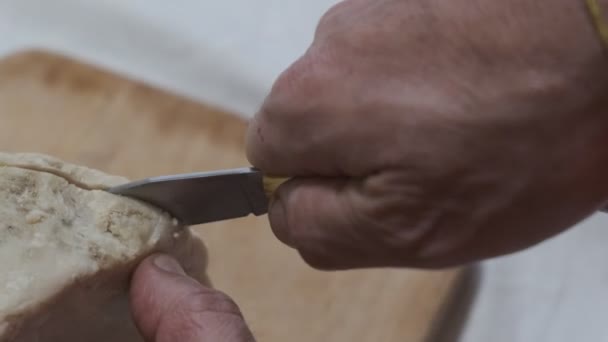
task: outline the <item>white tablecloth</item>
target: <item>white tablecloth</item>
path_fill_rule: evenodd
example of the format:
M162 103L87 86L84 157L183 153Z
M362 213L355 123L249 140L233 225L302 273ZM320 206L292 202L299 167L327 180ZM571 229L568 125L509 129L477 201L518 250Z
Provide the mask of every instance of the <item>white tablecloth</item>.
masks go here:
M196 99L210 102L247 117L254 113L277 75L305 50L310 42L318 19L336 0L225 0L221 1L193 0L0 0L0 54L4 55L26 48L42 47L63 52ZM608 241L607 218L597 215L573 230L528 251L484 264L481 285L467 324L459 341L474 342L566 342L581 341L608 342Z
M0 54L10 53L18 49L41 46L58 50L99 64L197 99L219 103L225 108L249 117L255 111L276 76L306 49L311 40L317 18L336 0L294 1L268 0L255 1L233 0L212 1L194 0L161 1L157 0L0 0Z

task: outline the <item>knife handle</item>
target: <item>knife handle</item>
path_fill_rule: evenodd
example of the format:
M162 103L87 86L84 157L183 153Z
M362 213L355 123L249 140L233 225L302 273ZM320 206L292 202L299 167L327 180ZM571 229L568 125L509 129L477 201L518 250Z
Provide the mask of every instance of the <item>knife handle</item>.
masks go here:
M289 178L277 177L264 176L263 178L263 182L264 190L268 198L270 198L274 196L274 194L279 187L285 182L289 180Z

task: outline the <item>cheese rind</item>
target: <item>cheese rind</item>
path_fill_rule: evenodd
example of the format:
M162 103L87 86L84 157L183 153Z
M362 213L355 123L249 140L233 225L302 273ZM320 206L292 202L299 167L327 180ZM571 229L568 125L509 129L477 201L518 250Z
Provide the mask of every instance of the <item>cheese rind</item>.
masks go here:
M64 162L52 157L36 154L0 154L0 341L94 341L141 341L131 320L127 297L129 277L140 260L154 252L171 253L182 262L189 274L201 281L207 282L205 274L206 256L202 243L188 228L175 225L172 217L163 211L142 202L108 193L104 189L127 182L125 178L106 175L102 172Z

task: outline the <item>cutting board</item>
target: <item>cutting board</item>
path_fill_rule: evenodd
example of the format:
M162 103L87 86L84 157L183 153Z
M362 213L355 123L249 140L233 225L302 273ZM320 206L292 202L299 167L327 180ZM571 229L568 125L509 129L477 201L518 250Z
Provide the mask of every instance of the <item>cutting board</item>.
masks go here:
M135 179L158 175L247 166L243 144L246 122L238 117L204 104L198 103L82 63L54 54L38 51L31 51L13 55L0 62L0 150L11 152L38 152L53 155L68 161ZM429 272L404 270L373 270L330 273L313 270L304 263L295 252L279 243L272 234L266 217L250 217L194 227L207 244L210 257L210 276L214 285L234 298L241 307L258 340L271 342L328 341L396 341L423 342L442 329L438 322L445 321L446 310L456 284L463 278L459 270Z

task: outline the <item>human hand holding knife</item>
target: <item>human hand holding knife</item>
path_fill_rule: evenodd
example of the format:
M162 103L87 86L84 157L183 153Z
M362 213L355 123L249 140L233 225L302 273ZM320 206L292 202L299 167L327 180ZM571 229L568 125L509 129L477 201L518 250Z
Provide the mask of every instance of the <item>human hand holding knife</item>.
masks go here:
M253 168L239 168L217 171L182 174L154 177L136 181L108 189L111 193L134 198L162 208L185 225L194 225L247 216L253 214L257 216L266 214L268 210L269 200L278 187L288 179L278 178L263 175L261 171Z

